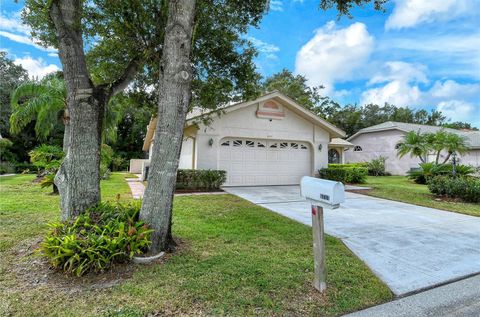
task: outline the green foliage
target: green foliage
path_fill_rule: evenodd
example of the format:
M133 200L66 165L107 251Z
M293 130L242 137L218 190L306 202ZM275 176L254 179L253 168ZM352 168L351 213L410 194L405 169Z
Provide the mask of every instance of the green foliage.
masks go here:
M0 175L7 174L15 173L16 171L15 166L13 163L4 161L6 162L0 162Z
M60 118L63 116L66 106L66 88L63 80L54 75L44 77L41 81L27 81L18 86L13 92L11 96L11 103L12 113L10 119L10 133L17 134L27 126L30 122L35 121L35 131L38 138L44 140L51 134L60 122Z
M64 155L62 148L52 145L42 144L33 150L29 152L30 158L31 163L37 168L40 173L44 171L52 173L56 173L62 162Z
M409 153L411 157L418 157L422 162L426 162L426 157L431 147L428 143L427 137L419 132L415 131L411 131L404 135L402 142L397 144L397 155L401 158Z
M206 191L216 190L220 189L220 187L226 180L226 171L220 170L199 170L179 169L177 172L177 178L176 189L203 190L208 190Z
M23 163L15 163L15 173L20 173L24 174L31 173L36 173L34 172L38 169L33 164L25 162L21 162Z
M113 159L114 153L113 149L108 145L106 144L102 144L101 147L100 168L100 174L103 180L104 179L108 179L110 176L111 172L109 168L111 164Z
M15 160L13 153L9 150L13 147L13 142L6 138L2 138L0 135L0 162L8 161L9 162L13 163Z
M453 164L436 164L433 162L428 163L421 163L420 168L411 170L407 172L409 178L413 180L418 184L427 184L430 178L441 175L448 176L453 176ZM456 174L458 175L467 176L472 174L476 171L473 167L465 165L456 165Z
M307 84L307 79L302 75L295 75L290 71L284 68L282 71L273 75L265 80L262 87L264 92L270 92L277 90L295 100L300 104L308 109L312 110L322 102L327 97L322 97L319 91L325 87L322 86L312 87Z
M343 168L360 167L367 167L368 165L368 163L358 162L356 163L348 163L344 164L336 163L328 164L328 167L331 168Z
M480 202L480 179L478 178L462 176L456 177L440 176L436 176L429 179L428 184L428 188L430 192L436 195L462 199L463 201L468 202L476 203Z
M148 225L138 219L140 206L102 203L87 210L75 219L64 222L58 222L50 224L51 231L47 235L41 245L41 253L46 256L54 268L80 276L90 271L101 272L109 268L112 264L124 262L130 260L136 255L143 253L150 244L150 235L153 230L149 229Z
M360 184L366 182L366 178L368 174L368 168L353 164L329 164L329 167L319 170L319 174L320 178L337 181L344 183L350 183L354 184L356 183ZM331 165L336 165L332 168ZM362 163L356 163L359 164L364 164Z
M467 141L465 137L456 133L448 132L442 129L434 133L420 133L420 131L411 131L406 134L401 142L397 144L397 153L400 158L408 154L412 157L418 157L424 164L426 161L426 157L430 154L435 155L435 164L443 164L447 163L453 153L465 154L468 150ZM447 155L444 160L440 162L441 152L447 152Z
M368 175L373 176L387 176L388 174L385 169L385 165L387 158L388 157L380 156L378 158L374 159L367 163L368 173Z
M118 155L113 155L111 163L112 171L124 171L128 170L129 162L125 159L122 157Z

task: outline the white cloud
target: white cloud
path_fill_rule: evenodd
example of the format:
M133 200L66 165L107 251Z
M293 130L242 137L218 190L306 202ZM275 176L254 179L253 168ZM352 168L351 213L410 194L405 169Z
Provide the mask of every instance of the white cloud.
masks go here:
M283 2L280 0L270 0L269 5L270 10L275 11L283 11Z
M325 93L330 93L333 88L333 84L337 81L342 81L352 79L352 72L363 66L371 53L374 45L374 39L368 32L365 24L357 22L352 24L348 28L338 29L333 21L329 21L324 27L316 30L314 37L307 42L297 53L295 65L295 72L306 76L310 85L325 85Z
M27 57L19 58L15 59L14 62L15 64L20 65L28 71L30 77L42 78L46 75L53 72L60 70L58 66L54 64L47 64L42 58L36 59L29 56L25 56Z
M265 42L254 37L250 36L246 37L260 53L265 54L267 58L272 59L277 59L276 53L281 50L280 49L280 48L273 44Z
M416 105L419 101L421 96L421 92L418 86L410 86L407 82L398 80L394 80L389 82L385 85L381 87L373 88L366 91L362 94L362 98L361 105L373 103L381 105L386 102L394 105L403 107Z
M473 1L469 0L443 0L437 1L415 0L395 0L395 7L392 13L387 20L385 26L386 29L397 29L413 27L422 23L428 23L438 21L448 21L463 15L472 14L477 8L474 7Z
M26 25L22 24L20 17L20 12L16 12L11 15L11 17L7 17L2 13L0 13L0 36L7 38L18 43L30 45L38 49L43 51L52 52L56 51L54 47L49 47L45 48L40 45L36 44L30 34L31 29Z
M15 12L17 13L13 13L10 17L8 17L2 13L0 13L0 29L2 30L6 30L11 32L24 34L26 35L30 34L31 28L26 25L22 24L20 17L20 12Z
M437 80L429 91L432 98L460 98L464 99L469 98L476 98L480 101L480 83L464 84L460 84L453 80L447 80L443 82Z
M459 121L479 123L480 121L480 106L475 106L471 103L460 100L451 100L438 103L436 110L440 111L450 119L453 121Z
M407 63L402 61L388 61L383 65L382 69L369 80L368 84L374 84L387 82L392 81L409 82L413 82L428 83L428 79L425 73L427 69L424 65Z

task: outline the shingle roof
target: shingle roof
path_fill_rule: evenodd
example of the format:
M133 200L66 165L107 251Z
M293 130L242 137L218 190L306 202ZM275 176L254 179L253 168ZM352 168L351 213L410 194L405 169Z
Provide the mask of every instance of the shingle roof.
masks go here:
M465 137L468 143L471 148L480 148L480 131L464 131L436 126L425 125L408 123L388 121L383 123L365 128L360 130L346 140L350 140L349 141L359 135L365 133L396 129L407 132L414 131L418 131L421 133L434 133L443 129L444 130L451 133L455 133Z

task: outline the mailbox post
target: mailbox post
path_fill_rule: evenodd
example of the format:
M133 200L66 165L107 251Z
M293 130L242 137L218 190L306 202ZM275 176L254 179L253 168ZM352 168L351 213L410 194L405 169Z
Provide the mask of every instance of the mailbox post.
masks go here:
M312 224L313 241L314 261L314 270L315 274L314 281L314 286L318 291L323 292L326 290L326 278L325 255L324 221L323 208L336 209L344 202L345 198L344 187L342 183L305 176L301 181L301 195L311 202Z

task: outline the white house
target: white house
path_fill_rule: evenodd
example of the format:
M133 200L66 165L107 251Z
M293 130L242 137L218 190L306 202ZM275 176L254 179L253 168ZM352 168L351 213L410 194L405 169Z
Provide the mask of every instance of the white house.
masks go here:
M360 130L349 138L348 141L354 144L354 148L345 152L345 161L350 163L357 162L367 162L380 156L387 157L386 164L386 170L395 175L404 175L412 168L418 168L420 161L417 157L411 157L407 155L401 158L397 157L397 144L401 142L405 134L411 131L418 131L421 133L434 133L443 129L448 132L458 134L466 138L470 150L464 155L458 157L459 163L476 167L480 166L480 131L464 131L433 126L389 121L384 123L365 128ZM446 153L442 153L441 158L445 157ZM435 158L430 157L429 161Z
M219 111L207 113L193 112L188 115L184 131L184 139L178 168L189 169L218 169L227 171L226 186L277 185L298 184L302 176L316 174L319 169L328 166L329 150L334 150L337 155L331 155L332 159L342 162L344 149L354 145L338 138L345 137L345 132L310 112L293 100L279 92L275 91L264 95L252 101L238 103L223 108ZM151 154L156 126L155 117L148 126L143 148ZM141 161L131 163L131 172L138 172ZM207 115L210 120L207 125L203 120ZM143 164L148 166L148 158Z

